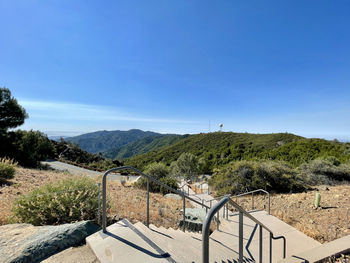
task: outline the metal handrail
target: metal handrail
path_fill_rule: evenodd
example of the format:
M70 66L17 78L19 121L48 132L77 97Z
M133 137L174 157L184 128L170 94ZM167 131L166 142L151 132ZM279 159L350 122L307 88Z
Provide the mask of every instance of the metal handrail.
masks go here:
M279 236L275 237L270 229L250 214L230 198L232 197L228 195L221 199L218 203L211 208L207 214L205 222L202 229L202 263L209 263L209 231L210 223L215 213L218 213L221 208L225 206L226 202L234 207L239 211L239 263L243 263L243 216L247 217L261 227L259 232L260 234L259 240L260 242L259 249L259 262L262 263L262 227L270 233L270 263L272 262L272 239L283 239L284 244L283 245L283 259L286 255L286 240L284 236Z
M184 194L185 192L184 186L186 186L187 184L188 188L187 194L189 197L189 191L190 185L186 182L182 185L178 187L181 189L183 189Z
M186 182L178 188L183 189L183 191L186 195L185 191L184 186L188 186L188 189L187 196L190 196L189 192L190 184L189 184ZM201 198L197 196L195 195L197 194L190 195L192 196L190 197L195 198L199 200L201 200L199 201L203 204L206 200ZM207 212L209 207L206 207L206 212Z
M230 195L226 196L222 199L215 205L211 208L210 209L206 216L205 221L202 226L202 262L205 263L209 263L209 234L210 224L215 214L218 213L221 208L230 200Z
M164 187L170 191L175 193L183 197L183 229L185 232L185 199L191 200L191 201L196 203L207 209L209 209L210 208L203 203L202 203L187 196L182 192L172 188L158 180L150 176L145 174L142 172L131 166L120 166L122 167L112 168L105 172L102 178L102 228L104 233L106 233L106 226L107 222L106 211L107 206L106 201L106 191L107 175L113 172L120 170L129 169L134 171L142 176L147 178L147 226L149 226L149 180L150 180Z
M252 196L252 211L254 208L254 196L253 194L257 192L262 192L266 194L267 194L268 198L268 214L270 214L270 193L263 189L258 189L254 190L240 194L232 196L230 197L232 198L236 198L251 194ZM210 202L210 207L213 200L218 200L224 197L225 195L222 196L218 197L210 199L211 200L207 200L204 202Z
M252 194L252 211L254 208L254 193L258 192L262 192L268 195L268 213L270 216L270 193L263 189L259 189L255 190L244 193L233 196L231 197L235 198L233 197L237 198L245 195Z

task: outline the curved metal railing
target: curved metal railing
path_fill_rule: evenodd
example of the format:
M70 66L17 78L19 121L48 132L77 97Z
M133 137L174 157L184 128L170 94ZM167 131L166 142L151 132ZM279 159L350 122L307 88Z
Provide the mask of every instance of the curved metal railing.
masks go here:
M230 197L232 198L236 198L236 203L238 203L237 199L240 197L247 195L252 195L252 210L254 210L254 193L261 192L267 194L268 198L268 205L267 203L268 209L268 214L270 214L270 203L271 205L270 198L270 193L263 189L258 189L251 191L236 195ZM205 200L205 202L209 202L209 206L212 207L212 201L219 200L226 196L227 195L223 195L223 196L213 198L209 200ZM222 213L225 214L225 213L226 212ZM227 210L227 212L226 215L228 212Z
M183 231L185 231L185 223L186 219L185 215L186 203L186 199L187 199L202 206L202 208L210 209L209 208L209 207L202 202L200 202L186 195L182 192L172 188L156 179L148 175L147 175L142 172L131 166L120 166L122 167L113 168L105 172L102 178L102 228L104 233L106 233L107 218L106 213L106 207L107 209L106 200L106 188L107 178L108 174L121 170L129 169L139 174L147 179L147 226L149 226L149 181L151 181L158 184L172 192L173 192L183 197Z
M252 211L254 208L254 193L261 192L265 193L266 195L267 193L268 199L268 214L270 214L270 193L263 189L259 189L251 191L236 195L232 196L232 198L236 198L251 194L252 196Z
M187 194L189 197L189 191L190 185L186 182L184 182L180 187L179 185L180 190L181 188L183 192L186 193L185 188L183 187L187 186Z
M238 237L239 249L239 262L243 263L243 216L245 216L254 222L260 227L259 232L260 233L259 238L259 262L262 263L262 239L263 241L262 233L262 229L267 230L270 234L270 249L269 262L272 263L272 240L279 239L283 239L283 258L287 257L286 256L286 240L284 236L279 236L275 237L272 231L262 223L246 211L240 206L232 200L230 194L222 198L219 202L212 207L207 214L206 219L203 225L202 232L202 263L209 263L209 230L210 224L215 214L219 212L219 210L227 204L229 204L239 211L239 233Z

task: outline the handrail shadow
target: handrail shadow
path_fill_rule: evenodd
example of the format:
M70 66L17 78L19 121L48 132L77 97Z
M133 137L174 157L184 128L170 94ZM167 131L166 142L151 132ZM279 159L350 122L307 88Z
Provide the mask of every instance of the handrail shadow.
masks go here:
M119 240L117 241L123 242L123 243L132 247L146 254L155 258L166 258L170 257L170 254L168 253L160 254L156 254L151 251L148 250L127 240L114 234L110 232L107 231L103 233L113 238Z

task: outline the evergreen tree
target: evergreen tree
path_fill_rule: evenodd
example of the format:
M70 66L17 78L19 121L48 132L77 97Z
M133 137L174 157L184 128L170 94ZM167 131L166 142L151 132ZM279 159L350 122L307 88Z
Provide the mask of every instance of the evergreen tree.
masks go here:
M0 131L5 131L9 128L14 128L24 123L24 121L28 116L25 110L22 106L18 104L17 100L15 98L11 97L11 93L9 89L5 88L0 88Z

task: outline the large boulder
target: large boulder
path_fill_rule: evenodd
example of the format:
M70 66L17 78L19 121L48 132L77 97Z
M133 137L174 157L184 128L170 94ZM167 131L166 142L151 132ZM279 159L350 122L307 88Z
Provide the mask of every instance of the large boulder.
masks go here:
M98 230L99 226L89 221L76 222L77 223L54 226L35 226L28 224L13 224L0 226L0 257L3 263L15 263L38 262L71 246L76 246L84 243L85 238Z

